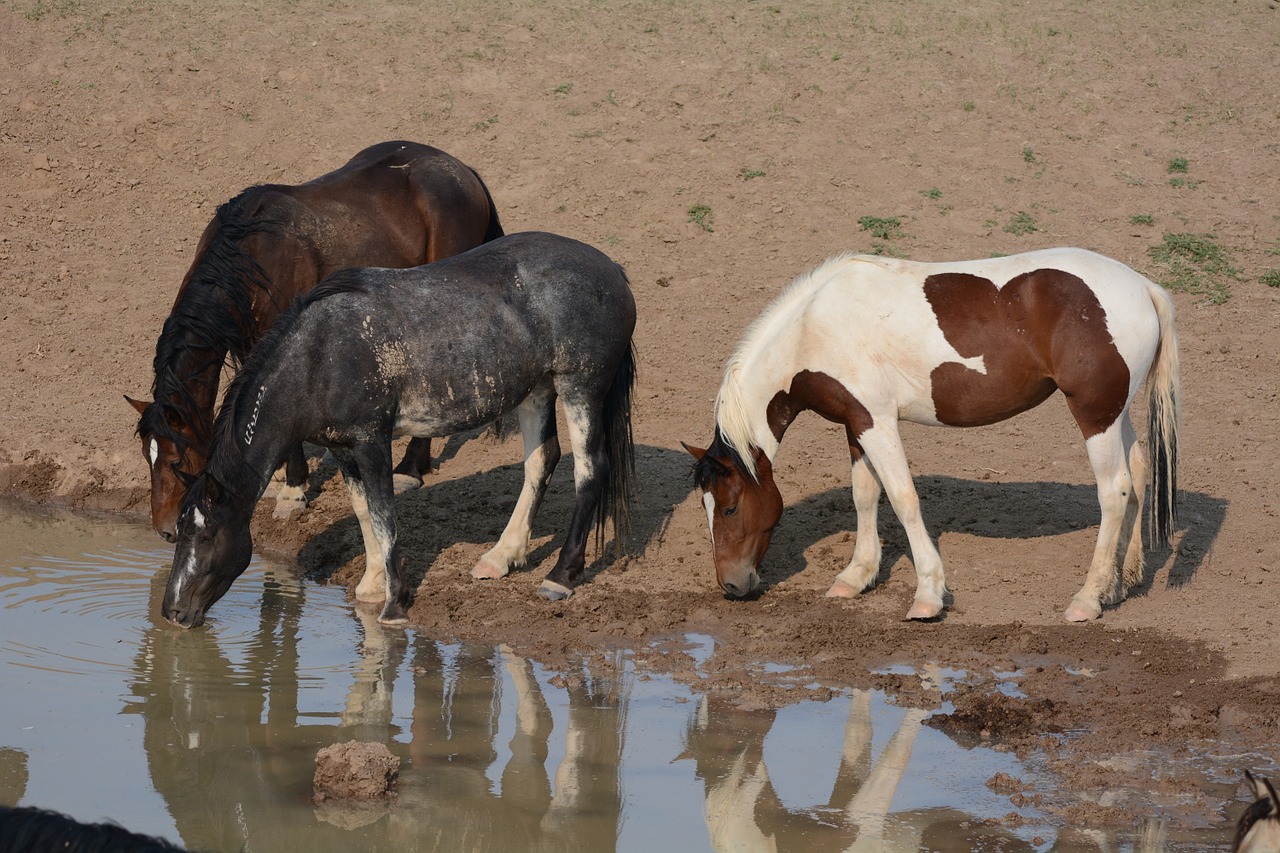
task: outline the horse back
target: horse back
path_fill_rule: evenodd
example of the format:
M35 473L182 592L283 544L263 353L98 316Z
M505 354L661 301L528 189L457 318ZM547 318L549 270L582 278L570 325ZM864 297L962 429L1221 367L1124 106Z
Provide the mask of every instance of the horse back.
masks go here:
M998 422L1040 404L1059 388L1068 396L1087 435L1106 429L1128 404L1149 368L1159 340L1159 327L1147 280L1120 263L1076 248L949 264L926 264L875 258L852 257L814 306L823 326L856 330L846 357L851 371L873 386L866 395L883 410L894 408L906 420L953 426L974 426Z

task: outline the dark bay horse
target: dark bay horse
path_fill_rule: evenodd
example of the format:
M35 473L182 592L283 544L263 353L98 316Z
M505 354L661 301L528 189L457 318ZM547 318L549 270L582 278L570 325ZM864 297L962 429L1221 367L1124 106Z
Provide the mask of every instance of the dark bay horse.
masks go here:
M634 464L629 410L636 365L631 340L637 315L624 270L598 250L567 238L539 232L507 236L452 258L407 270L347 269L326 280L276 323L230 386L216 422L207 465L184 498L178 521L178 541L162 608L163 616L182 627L195 626L249 564L252 547L249 522L271 475L291 448L304 439L328 447L339 462L364 539L367 566L355 594L360 601L386 600L379 621L403 624L413 594L404 579L396 537L390 443L395 435L438 436L472 429L515 409L524 440L524 484L511 517L497 544L480 558L471 575L480 578L500 577L526 561L532 522L560 454L554 403L561 399L573 448L576 503L563 548L539 592L551 599L567 597L584 574L587 534L611 519L618 546L627 546Z
M220 207L202 235L156 347L151 403L127 398L141 416L137 429L151 475L151 512L153 528L168 541L175 541L177 510L188 483L205 466L222 366L227 354L238 365L291 302L331 273L346 267L411 267L449 257L504 234L488 189L475 171L441 150L413 142L391 141L366 148L337 170L300 185L263 185L250 187ZM287 457L287 485L278 498L277 515L285 517L305 506L306 461L300 444ZM418 486L430 465L430 438L414 440L396 471L399 489Z
M707 450L690 447L710 526L718 582L730 597L743 597L759 587L758 568L784 506L771 472L783 435L796 416L808 409L844 427L852 460L857 533L853 558L826 595L850 598L873 585L882 555L875 517L882 486L907 533L919 583L908 619L929 619L942 613L946 591L940 555L924 526L898 428L899 421L954 427L993 424L1035 407L1060 388L1083 436L1098 488L1103 519L1087 580L1064 614L1069 621L1091 620L1142 576L1144 556L1140 522L1148 472L1151 476L1153 541L1166 543L1174 524L1180 377L1173 302L1165 291L1121 263L1081 249L1062 248L970 262L931 264L868 256L839 255L797 279L753 323L729 361L716 402L715 438ZM1149 470L1129 418L1131 405L1145 378L1149 410L1149 445L1154 463ZM1124 544L1123 588L1117 575L1117 546Z

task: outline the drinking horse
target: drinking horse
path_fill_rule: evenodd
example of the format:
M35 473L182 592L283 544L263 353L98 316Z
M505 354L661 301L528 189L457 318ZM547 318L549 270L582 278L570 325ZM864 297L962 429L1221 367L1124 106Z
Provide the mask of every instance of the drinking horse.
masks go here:
M141 416L137 429L150 472L152 526L166 541L174 541L178 508L188 483L205 465L223 362L228 355L240 365L261 336L296 297L339 268L363 266L406 268L438 260L474 247L503 233L492 199L479 174L445 152L416 142L390 141L366 148L337 170L300 185L261 185L248 188L221 206L205 230L156 345L151 401L128 400ZM277 498L277 515L283 518L305 507L306 461L300 444L287 456L286 485ZM396 472L399 489L417 486L430 466L430 438L412 441Z
M1280 797L1270 780L1264 777L1255 777L1246 769L1244 773L1247 783L1256 799L1239 818L1231 850L1235 853L1277 853L1280 849Z
M743 597L759 587L758 569L784 505L773 478L773 464L786 428L806 409L844 426L851 457L857 532L852 559L826 594L850 598L874 584L882 557L875 516L882 487L906 531L917 576L917 591L906 618L927 620L942 613L946 589L941 558L925 527L899 432L898 421L956 427L992 424L1033 408L1060 389L1082 434L1097 483L1102 522L1086 581L1065 612L1068 621L1092 620L1143 576L1142 513L1147 475L1152 481L1151 532L1154 542L1166 543L1174 525L1180 380L1173 302L1165 291L1123 264L1081 249L1061 248L975 261L933 264L870 256L840 255L798 278L756 319L729 360L715 404L716 433L708 449L690 448L711 531L717 580L729 597ZM1145 377L1149 412L1149 468L1130 422L1130 407ZM1117 575L1117 547L1124 543L1123 588Z
M599 533L608 519L620 548L627 544L634 464L630 412L635 363L631 340L636 318L634 301L624 270L595 248L548 233L524 233L504 237L452 258L407 270L361 269L342 271L319 285L268 332L230 386L215 424L207 466L182 500L173 565L162 606L163 616L183 627L195 626L249 564L252 547L249 525L255 503L288 450L304 439L329 448L338 461L365 541L366 569L355 591L358 601L386 600L379 619L387 624L404 623L413 593L405 581L397 543L390 444L395 435L438 436L469 430L515 409L524 442L524 484L502 537L472 568L474 578L497 578L526 563L533 520L560 454L554 403L561 399L573 451L576 502L563 548L539 591L551 600L569 596L584 574L586 540L594 521Z

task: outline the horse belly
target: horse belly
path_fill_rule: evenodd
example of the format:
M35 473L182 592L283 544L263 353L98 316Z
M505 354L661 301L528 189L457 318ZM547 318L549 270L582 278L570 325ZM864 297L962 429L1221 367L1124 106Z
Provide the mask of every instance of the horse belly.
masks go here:
M490 423L518 406L535 386L538 378L533 371L505 371L477 368L469 372L455 372L428 377L407 386L401 396L398 414L394 428L395 435L438 437L465 431Z

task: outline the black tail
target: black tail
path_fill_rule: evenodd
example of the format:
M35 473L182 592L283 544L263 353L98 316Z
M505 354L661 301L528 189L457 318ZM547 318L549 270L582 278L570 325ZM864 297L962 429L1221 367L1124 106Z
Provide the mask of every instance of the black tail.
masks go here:
M475 169L471 168L472 173L480 183L489 205L490 215L487 230L483 242L488 242L504 236L505 233L499 219L497 209L487 185Z
M634 344L630 344L605 396L602 421L604 433L604 443L608 458L608 477L597 512L596 525L597 550L602 546L604 526L607 520L612 520L617 551L621 554L632 553L631 530L631 504L634 494L635 468L631 410L631 398L636 375L636 362Z

